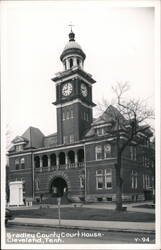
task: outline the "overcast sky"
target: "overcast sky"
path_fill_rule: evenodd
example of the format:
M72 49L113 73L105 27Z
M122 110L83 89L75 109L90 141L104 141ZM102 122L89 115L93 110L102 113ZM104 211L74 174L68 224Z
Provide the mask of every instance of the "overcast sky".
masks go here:
M18 1L14 3L10 2L4 11L3 15L5 23L3 34L4 55L3 62L5 66L5 93L6 123L12 135L12 140L15 135L21 135L30 126L38 127L45 135L56 132L56 108L52 103L55 99L55 84L51 80L55 73L62 70L62 65L59 58L65 45L68 41L68 34L70 30L68 25L71 21L75 25L73 29L76 36L76 40L81 46L86 55L84 70L91 74L96 81L93 88L93 100L96 104L104 98L110 101L112 97L111 86L118 81L129 81L131 88L129 96L148 100L149 105L154 106L154 12L153 8L109 8L108 3L100 1L96 2L83 2L74 1L65 3L56 1L44 3L45 2L30 1L21 3Z

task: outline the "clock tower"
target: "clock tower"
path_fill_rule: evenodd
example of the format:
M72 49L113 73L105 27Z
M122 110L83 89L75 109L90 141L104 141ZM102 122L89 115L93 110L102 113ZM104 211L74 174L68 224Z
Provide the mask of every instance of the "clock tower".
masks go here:
M75 40L75 35L72 30L69 34L69 41L66 45L60 57L60 59L63 65L63 72L58 72L52 80L56 83L56 101L52 104L55 104L57 109L57 141L59 145L64 144L68 144L80 141L83 137L85 132L89 129L93 120L93 116L92 109L95 105L92 101L92 86L95 82L95 81L90 74L84 71L84 61L86 56L81 47Z

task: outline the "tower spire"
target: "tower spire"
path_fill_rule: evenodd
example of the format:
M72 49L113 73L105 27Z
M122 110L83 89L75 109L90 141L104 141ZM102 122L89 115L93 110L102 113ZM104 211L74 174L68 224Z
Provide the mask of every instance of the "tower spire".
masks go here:
M75 35L72 29L73 26L75 26L71 23L67 26L70 26L71 29L69 35L69 41L75 41Z

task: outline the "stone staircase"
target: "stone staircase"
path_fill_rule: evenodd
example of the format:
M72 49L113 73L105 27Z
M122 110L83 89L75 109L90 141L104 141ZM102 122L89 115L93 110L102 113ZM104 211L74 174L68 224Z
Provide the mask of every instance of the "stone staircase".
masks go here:
M58 204L57 197L54 197L50 196L45 200L40 203L43 204L53 204L57 205ZM61 204L70 204L71 202L70 198L69 200L68 198L65 194L62 198L61 196Z

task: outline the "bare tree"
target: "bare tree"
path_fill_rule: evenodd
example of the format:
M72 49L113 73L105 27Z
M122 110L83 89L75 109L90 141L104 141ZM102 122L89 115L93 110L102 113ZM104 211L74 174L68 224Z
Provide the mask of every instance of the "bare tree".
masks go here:
M147 107L146 102L142 100L138 99L129 98L125 98L125 94L129 91L129 85L127 82L123 83L123 84L119 82L114 86L112 88L116 98L114 99L116 100L114 105L109 105L104 99L102 104L98 104L99 109L103 107L111 111L113 118L113 124L111 133L112 133L116 141L116 162L115 166L116 172L116 210L122 210L122 186L123 182L121 174L122 160L122 156L124 151L128 146L133 145L137 145L142 144L145 139L145 134L148 136L152 136L149 124L148 123L150 119L154 118L154 113L152 109Z

